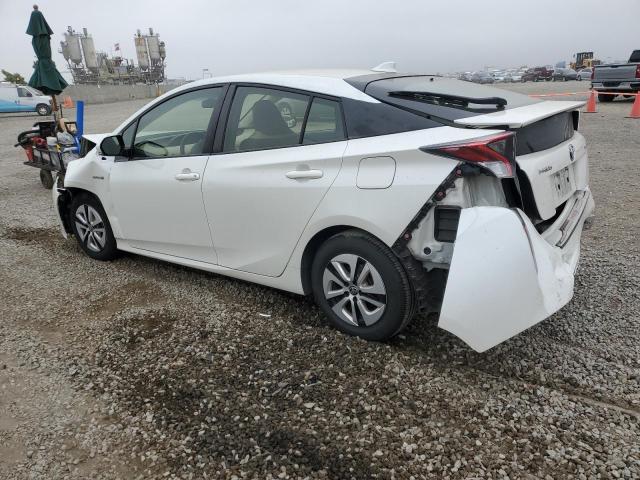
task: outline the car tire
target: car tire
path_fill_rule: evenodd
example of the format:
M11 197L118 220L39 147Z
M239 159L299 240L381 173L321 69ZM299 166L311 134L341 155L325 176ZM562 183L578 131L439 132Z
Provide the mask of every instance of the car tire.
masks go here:
M74 196L70 205L69 216L69 222L78 243L84 252L90 257L97 260L104 261L112 260L118 256L117 244L105 211L97 198L89 194L82 194Z
M36 107L36 112L41 116L45 116L50 114L51 112L51 108L49 105L43 104L38 104Z
M398 257L382 242L369 234L356 230L349 230L338 234L325 241L319 248L312 263L311 272L311 285L314 299L334 327L345 333L374 341L382 341L393 337L403 330L414 315L415 307L415 296L408 276Z
M608 95L598 94L598 101L604 103L606 103L613 102L616 96L612 95Z

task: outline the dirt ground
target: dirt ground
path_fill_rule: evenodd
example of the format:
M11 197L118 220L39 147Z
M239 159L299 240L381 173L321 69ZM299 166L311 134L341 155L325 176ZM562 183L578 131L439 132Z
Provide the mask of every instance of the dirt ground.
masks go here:
M589 145L592 190L596 200L596 214L583 236L583 249L573 301L553 317L482 355L474 352L461 341L437 327L437 317L417 318L400 337L384 344L366 342L340 334L326 326L319 311L308 300L273 290L128 254L111 263L95 262L83 255L73 239L64 240L58 232L49 192L40 186L37 170L23 165L23 152L12 147L17 135L38 117L0 114L0 479L258 478L640 478L640 120L627 119L632 101L622 99L598 106L598 113L582 115L580 129ZM91 106L86 108L86 132L106 132L147 102L135 101ZM588 82L510 84L505 87L531 94L587 90Z

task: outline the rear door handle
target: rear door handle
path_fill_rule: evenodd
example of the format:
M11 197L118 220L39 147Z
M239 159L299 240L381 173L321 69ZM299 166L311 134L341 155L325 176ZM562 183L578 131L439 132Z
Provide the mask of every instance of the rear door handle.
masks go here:
M184 172L175 175L175 179L179 181L195 181L200 179L200 173Z
M290 179L318 179L323 177L323 171L319 170L294 170L286 173L286 177Z

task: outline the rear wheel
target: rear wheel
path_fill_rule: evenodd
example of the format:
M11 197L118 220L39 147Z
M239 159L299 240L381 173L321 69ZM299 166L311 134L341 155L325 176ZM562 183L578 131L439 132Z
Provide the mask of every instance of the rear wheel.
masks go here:
M81 194L74 197L70 206L70 223L77 241L80 246L87 255L96 260L110 260L117 257L117 246L106 214L100 202L93 196L86 194Z
M369 340L380 341L388 339L396 335L408 324L414 313L414 294L407 274L396 255L382 242L368 234L355 230L350 230L331 237L319 248L312 263L311 276L312 291L316 302L327 316L332 325L343 332Z
M51 112L51 108L49 105L43 104L38 104L36 107L36 112L41 116L45 116L50 114Z
M608 102L612 102L615 98L617 96L613 95L608 95L598 94L598 98L599 102L607 103Z

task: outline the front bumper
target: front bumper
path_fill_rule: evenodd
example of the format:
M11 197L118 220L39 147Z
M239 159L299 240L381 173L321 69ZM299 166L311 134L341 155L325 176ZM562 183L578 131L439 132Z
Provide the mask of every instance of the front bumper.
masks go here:
M581 233L585 221L595 208L589 189L577 192L572 208L552 228L560 233L558 237L544 239L521 210L498 207L473 207L462 210L438 325L463 340L476 351L481 352L489 349L547 318L569 302L573 294L574 274L579 258Z

